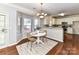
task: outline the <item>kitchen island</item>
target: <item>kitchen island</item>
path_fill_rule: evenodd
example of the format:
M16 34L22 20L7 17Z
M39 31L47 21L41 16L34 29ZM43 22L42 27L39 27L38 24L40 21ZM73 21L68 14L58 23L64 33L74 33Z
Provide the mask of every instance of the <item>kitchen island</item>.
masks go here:
M40 30L47 30L47 37L51 39L53 39L57 41L63 42L64 37L63 28L61 27L44 27Z

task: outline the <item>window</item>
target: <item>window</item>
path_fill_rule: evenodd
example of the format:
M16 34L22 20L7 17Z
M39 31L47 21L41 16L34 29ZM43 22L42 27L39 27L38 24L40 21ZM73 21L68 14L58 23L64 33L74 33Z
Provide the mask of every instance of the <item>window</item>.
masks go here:
M24 18L24 25L31 25L31 20L26 18Z
M39 25L39 21L40 20L36 19L34 21L34 28L36 29Z
M27 18L24 18L24 30L27 32L31 32L31 19Z

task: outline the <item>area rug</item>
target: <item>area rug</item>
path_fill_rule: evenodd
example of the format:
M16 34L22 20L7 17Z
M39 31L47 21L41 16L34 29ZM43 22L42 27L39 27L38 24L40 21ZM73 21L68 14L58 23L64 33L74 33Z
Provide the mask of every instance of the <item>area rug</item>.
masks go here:
M30 48L31 46L30 42L27 42L17 46L16 47L19 54L20 55L46 55L52 48L56 46L58 42L52 41L54 40L47 39L46 43L45 41L44 44L33 44L31 50ZM29 43L29 44L28 45L28 43Z

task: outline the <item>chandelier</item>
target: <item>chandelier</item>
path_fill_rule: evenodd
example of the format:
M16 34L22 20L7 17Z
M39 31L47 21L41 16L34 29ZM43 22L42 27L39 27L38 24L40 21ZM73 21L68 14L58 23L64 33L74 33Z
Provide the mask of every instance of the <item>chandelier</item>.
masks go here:
M42 9L42 7L43 3L39 3L41 4L41 9L40 13L37 13L37 16L39 16L39 18L43 18L48 15L46 14L48 13L44 13Z

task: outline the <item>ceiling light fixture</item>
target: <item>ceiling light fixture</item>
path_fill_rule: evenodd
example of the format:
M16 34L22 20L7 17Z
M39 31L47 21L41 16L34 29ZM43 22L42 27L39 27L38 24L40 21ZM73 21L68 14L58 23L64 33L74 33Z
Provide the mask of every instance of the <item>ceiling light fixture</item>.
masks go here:
M42 9L42 7L43 3L39 3L41 4L41 9L40 13L37 13L37 16L39 16L39 18L43 18L48 15L46 14L48 13L44 13Z
M64 16L66 14L63 13L61 13L57 15L61 16Z

